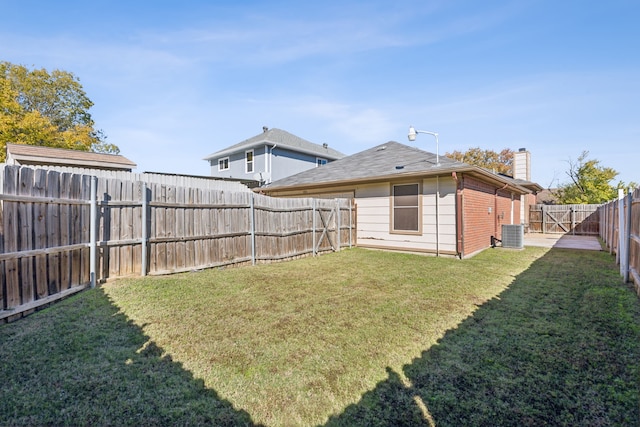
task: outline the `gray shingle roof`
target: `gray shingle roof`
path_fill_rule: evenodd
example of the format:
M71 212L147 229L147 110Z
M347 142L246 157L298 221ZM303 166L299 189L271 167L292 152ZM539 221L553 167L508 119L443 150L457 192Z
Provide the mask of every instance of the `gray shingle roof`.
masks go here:
M436 154L425 151L393 141L389 142L318 167L282 179L269 184L266 188L270 190L288 187L327 185L360 181L371 181L417 175L424 176L456 172L468 172L502 184L509 184L525 194L529 191L516 183L513 179L500 176L481 168L453 160L444 156L439 156L439 165L436 165Z
M322 145L313 143L280 129L274 128L265 131L255 136L241 142L209 155L204 158L204 160L211 160L216 158L223 157L236 152L267 144L276 145L280 148L284 148L313 155L331 160L340 159L346 155L328 146L326 148Z
M457 166L461 167L470 166L463 163L455 161L443 156L439 158L440 166L436 166L436 155L420 149L391 141L372 148L310 170L273 182L269 188L326 182L356 180L371 178L379 178L406 173L417 172L436 172L443 169L449 169Z

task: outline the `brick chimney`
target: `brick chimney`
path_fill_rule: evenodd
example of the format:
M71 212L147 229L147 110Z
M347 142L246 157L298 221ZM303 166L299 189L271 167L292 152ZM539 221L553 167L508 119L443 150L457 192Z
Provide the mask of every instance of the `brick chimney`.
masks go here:
M530 153L524 148L520 148L519 151L514 153L514 157L512 167L512 175L514 179L519 179L529 181L531 181L531 176Z

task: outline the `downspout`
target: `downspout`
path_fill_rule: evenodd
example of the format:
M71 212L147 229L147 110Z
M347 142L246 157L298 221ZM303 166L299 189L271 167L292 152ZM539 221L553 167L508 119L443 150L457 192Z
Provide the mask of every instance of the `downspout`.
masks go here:
M510 220L510 224L514 225L514 194L512 191L511 196L511 209Z
M269 164L268 170L269 176L269 182L270 184L273 180L272 173L272 160L273 150L276 148L277 144L277 143L271 146L269 150L268 160Z
M439 194L439 176L436 176L436 200L435 204L436 216L436 222L435 226L436 230L436 256L439 257Z
M498 237L498 220L499 216L498 211L498 193L508 187L508 183L506 183L502 188L496 189L494 197L494 235L497 239ZM499 238L502 238L501 234Z
M452 177L456 183L455 213L456 215L456 252L461 260L464 256L463 245L463 241L464 237L462 231L462 223L463 219L462 212L462 187L463 183L462 180L458 180L456 172L452 172Z

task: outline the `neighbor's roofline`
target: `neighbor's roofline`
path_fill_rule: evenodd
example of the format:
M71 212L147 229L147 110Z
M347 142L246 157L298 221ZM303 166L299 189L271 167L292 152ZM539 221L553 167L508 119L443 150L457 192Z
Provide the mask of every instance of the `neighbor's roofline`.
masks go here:
M294 146L280 142L263 141L265 140L251 143L247 143L247 145L236 147L233 149L229 148L212 154L202 159L209 161L217 158L221 158L237 152L257 147L268 146L288 149L289 151L293 151L325 158L335 160L342 158L333 155L330 153L324 153Z
M17 161L26 162L30 164L38 164L43 163L47 164L101 166L123 169L137 167L136 163L125 157L119 154L99 153L94 152L52 147L38 146L23 144L6 143L6 148L7 156Z

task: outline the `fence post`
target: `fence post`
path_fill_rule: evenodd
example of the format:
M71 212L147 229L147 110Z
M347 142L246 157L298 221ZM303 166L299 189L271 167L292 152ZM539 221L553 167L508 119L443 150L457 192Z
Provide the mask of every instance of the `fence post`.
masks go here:
M542 215L541 221L542 219L541 226L541 231L543 234L546 233L546 214L545 209L546 211L546 205L543 204L541 207L541 217Z
M352 209L352 199L349 199L348 207L349 217L349 248L352 248L352 233L353 223L352 214L353 216Z
M142 192L141 196L142 200L142 211L141 215L142 229L141 231L142 235L141 244L141 275L146 277L147 271L148 242L148 235L149 235L147 227L147 214L148 205L147 194L147 186L146 182L142 182Z
M251 253L252 265L256 265L256 243L255 222L255 215L254 217L255 211L254 200L255 194L251 192L250 201L250 227L251 249Z
M336 204L336 222L337 234L336 250L338 253L341 249L341 212L340 200L336 198L335 200Z
M572 205L570 208L570 215L571 225L572 235L575 235L575 213L574 208Z
M625 231L624 231L626 243L625 264L625 268L623 276L624 282L625 283L629 282L629 276L631 267L630 265L631 257L630 259L631 239L631 228L632 214L633 192L629 191L626 198L627 199L626 224Z
M90 261L90 284L91 288L95 288L96 284L96 272L97 238L97 177L92 175L91 179L90 198Z
M618 243L617 260L620 265L620 274L624 276L624 273L627 269L626 263L627 255L626 240L624 235L626 229L625 222L626 218L625 216L624 201L625 203L624 190L619 188L618 193Z
M312 255L316 257L316 198L312 199L312 244L313 246L312 251Z

